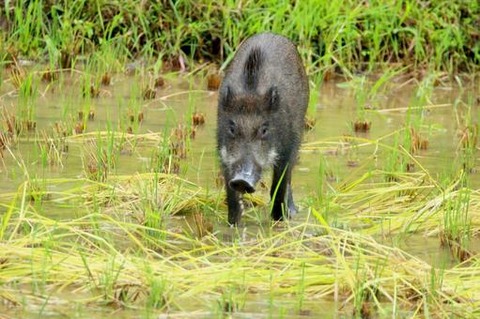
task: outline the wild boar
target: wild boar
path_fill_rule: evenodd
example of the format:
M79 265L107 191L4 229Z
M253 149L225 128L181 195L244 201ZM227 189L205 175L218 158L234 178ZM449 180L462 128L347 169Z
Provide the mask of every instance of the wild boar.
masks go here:
M243 210L242 194L254 192L263 170L273 166L273 177L270 193L273 202L271 214L274 220L281 220L297 213L293 199L291 185L292 168L295 164L304 129L304 120L309 98L309 87L304 67L295 45L288 39L282 36L270 33L264 33L253 36L242 43L226 71L219 92L217 127L217 145L226 186L228 209L228 221L230 225L237 225L240 221Z

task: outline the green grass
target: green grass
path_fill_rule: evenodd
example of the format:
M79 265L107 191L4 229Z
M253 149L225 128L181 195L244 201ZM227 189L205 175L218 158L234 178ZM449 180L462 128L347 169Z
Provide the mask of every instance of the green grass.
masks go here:
M428 69L451 73L477 71L480 59L480 47L477 40L478 30L476 18L480 11L480 7L476 2L454 1L437 1L419 5L417 0L393 1L371 1L367 3L355 1L334 2L304 1L293 4L289 1L245 1L239 6L236 2L228 1L223 3L207 0L197 2L185 1L150 3L138 1L100 3L83 0L74 0L60 4L46 4L38 0L34 1L5 2L0 13L0 18L5 21L1 32L2 46L15 55L27 56L35 59L47 55L50 65L62 68L76 67L80 55L97 55L100 51L110 58L98 58L104 69L115 69L126 60L141 56L148 58L157 57L167 63L182 57L188 61L212 59L221 64L231 56L241 41L252 34L264 31L271 31L283 34L299 44L300 50L311 74L329 72L334 69L348 76L357 71L368 72L388 69L391 64L406 66L409 70Z

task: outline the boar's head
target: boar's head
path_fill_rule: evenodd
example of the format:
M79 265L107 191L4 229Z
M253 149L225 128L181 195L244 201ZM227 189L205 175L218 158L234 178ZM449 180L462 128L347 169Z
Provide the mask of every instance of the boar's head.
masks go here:
M273 165L278 155L275 146L275 131L274 114L278 111L279 95L275 86L270 87L265 93L248 92L235 93L231 87L227 86L220 93L218 125L219 150L222 164L228 173L226 183L233 189L243 193L251 193L255 191L255 186L261 176L263 168Z

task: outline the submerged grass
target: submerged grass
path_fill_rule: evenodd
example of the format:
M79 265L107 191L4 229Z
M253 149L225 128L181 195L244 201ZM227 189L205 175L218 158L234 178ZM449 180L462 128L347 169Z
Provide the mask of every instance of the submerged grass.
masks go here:
M374 171L348 183L331 197L328 210L322 205L308 208L301 222L293 221L273 227L273 231L236 234L236 230L220 227L199 237L187 227L172 226L173 216L189 216L200 210L206 217L222 219L224 209L220 193L205 190L175 175L155 173L127 176L111 175L104 181L60 179L43 179L44 189L49 195L44 202L74 210L76 217L50 219L30 203L28 182L20 186L16 194L3 194L0 198L3 213L0 228L0 280L2 288L0 296L7 308L25 305L43 307L53 312L68 290L79 295L74 302L78 305L108 305L114 308L147 309L152 312L184 313L241 312L249 310L249 298L255 296L274 303L295 296L297 304L289 314L308 313L311 300L329 300L338 304L337 312L359 317L365 310L381 315L398 315L436 317L477 317L480 311L480 267L475 252L465 261L451 268L435 267L399 249L382 244L373 238L416 233L434 237L454 229L452 223L460 224L468 213L469 227L462 230L472 237L480 232L480 192L468 190L468 211L462 210L462 221L444 219L456 204L465 201L465 189L457 189L455 181L444 189L426 173L399 173L395 182L386 183L381 176L384 172ZM324 216L338 214L336 223L328 224ZM154 215L164 220L153 224L149 218ZM266 211L265 203L252 197Z
M412 126L419 131L425 128L422 116L426 109L445 106L430 104L431 82L426 80L409 106L404 107L409 125L375 140L352 136L340 138L341 142L312 142L303 145L303 151L322 151L333 148L351 151L355 160L366 147L373 150L356 172L334 187L321 178L313 198L307 198L300 219L272 226L267 216L268 207L263 198L251 197L254 208L246 213L247 229L225 229L224 193L216 189L204 189L187 180L167 172L186 156L193 141L192 114L196 111L194 97L189 96L185 121L176 122L180 114L173 114L174 120L164 125L162 133L133 134L141 123L137 116L143 109L140 86L132 89L127 111L117 112L124 121L106 120L104 132L88 128L82 134L55 123L53 136L11 133L19 144L35 140L43 169L63 165L68 148L80 150L84 166L77 178L47 178L24 160L9 143L4 150L25 175L25 182L14 192L0 194L0 298L6 311L32 308L34 313L55 312L59 304L70 303L78 307L121 310L132 309L153 314L204 315L258 312L251 300L256 298L269 305L270 316L318 314L313 305L319 300L331 302L335 311L346 316L365 317L369 312L379 316L476 317L480 311L478 282L480 271L473 242L480 231L480 193L466 184L467 170L460 170L458 176L440 182L425 169L412 154ZM411 235L419 235L438 239L438 246L448 248L453 261L447 265L432 265L398 248L383 244L387 240L401 242ZM360 106L358 115L373 114L368 106L394 72L379 79L371 89L367 89L367 78L359 77L355 97ZM146 159L145 173L121 176L114 165L125 150ZM458 150L471 153L475 161L476 137L471 108L467 108L464 122L466 138ZM85 96L80 105L83 114L81 123L93 126L95 121L87 121L85 115L94 107L91 96ZM78 108L69 105L63 118L77 121ZM91 83L94 76L92 71L75 83ZM319 169L319 177L329 174L326 159ZM406 163L414 163L417 170L413 173L405 168ZM187 92L181 91L166 95L162 99ZM284 308L286 300L294 303L292 307ZM378 112L394 112L398 109L382 109ZM132 124L132 133L124 128ZM72 302L68 294L76 295ZM311 104L317 105L314 95Z

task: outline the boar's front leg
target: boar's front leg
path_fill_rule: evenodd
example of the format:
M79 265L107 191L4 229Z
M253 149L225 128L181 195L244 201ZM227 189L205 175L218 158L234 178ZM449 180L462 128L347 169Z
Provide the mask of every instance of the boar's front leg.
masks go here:
M291 179L291 175L292 171L287 161L282 161L274 166L273 173L273 177L272 184L270 192L271 199L273 200L273 205L271 215L274 220L283 220L285 216L286 218L295 214L296 210L293 200L290 183Z

